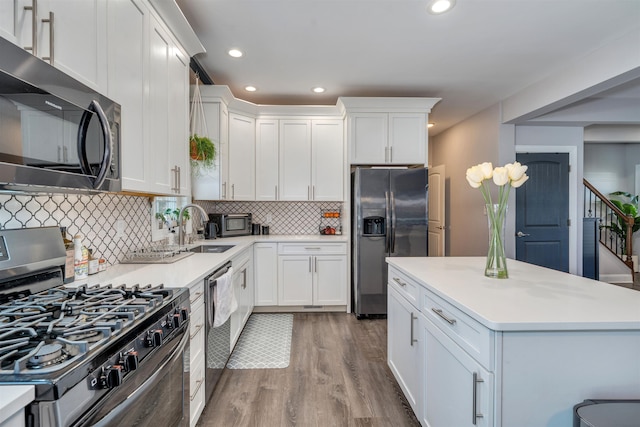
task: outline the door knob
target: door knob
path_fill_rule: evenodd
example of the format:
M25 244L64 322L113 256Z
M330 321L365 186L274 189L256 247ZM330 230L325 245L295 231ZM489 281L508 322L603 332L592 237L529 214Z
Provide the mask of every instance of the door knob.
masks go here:
M524 233L522 231L518 231L516 234L516 236L521 238L522 237L530 236L530 234Z

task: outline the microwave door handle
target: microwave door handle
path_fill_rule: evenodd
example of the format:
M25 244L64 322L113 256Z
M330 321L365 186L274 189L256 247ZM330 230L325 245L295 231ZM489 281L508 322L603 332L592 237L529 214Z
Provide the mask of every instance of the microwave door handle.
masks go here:
M83 172L88 175L92 174L91 166L88 160L86 150L87 130L92 116L89 112L94 112L97 117L103 134L104 144L104 155L100 164L99 170L93 184L93 188L97 189L101 187L105 180L111 163L113 154L112 149L112 139L107 117L98 102L93 100L86 111L83 114L80 123L78 134L78 152L80 160L80 165Z
M107 117L99 103L95 100L93 100L89 108L96 113L102 130L104 143L104 153L98 174L94 183L94 189L100 188L106 179L112 160L113 155L112 144L112 136Z

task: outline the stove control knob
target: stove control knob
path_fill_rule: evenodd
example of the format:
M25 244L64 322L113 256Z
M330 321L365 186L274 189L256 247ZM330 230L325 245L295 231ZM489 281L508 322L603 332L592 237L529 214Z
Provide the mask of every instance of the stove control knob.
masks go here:
M177 313L172 316L172 321L170 324L172 328L179 328L183 320L181 316L181 314Z
M130 351L132 352L127 353L124 355L123 364L126 371L129 372L137 369L138 367L138 353L134 351Z
M121 385L123 378L122 365L113 365L105 370L105 379L104 383L106 388L112 389Z
M149 347L158 347L162 345L162 343L163 335L162 330L158 329L158 330L149 331L147 334L146 340L145 344Z
M186 321L188 318L188 309L184 308L180 308L179 312L181 317L182 321Z

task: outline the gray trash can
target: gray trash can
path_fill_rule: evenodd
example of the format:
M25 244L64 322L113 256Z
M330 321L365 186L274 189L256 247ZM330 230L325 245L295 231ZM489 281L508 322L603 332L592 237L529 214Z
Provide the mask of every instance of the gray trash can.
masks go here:
M590 399L574 406L574 427L640 427L640 400L598 400Z

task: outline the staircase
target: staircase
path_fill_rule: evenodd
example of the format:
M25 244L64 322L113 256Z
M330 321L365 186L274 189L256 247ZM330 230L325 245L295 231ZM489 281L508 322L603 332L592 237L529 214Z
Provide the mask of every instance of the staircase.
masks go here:
M607 248L621 262L629 268L633 282L635 282L634 267L631 256L633 253L633 235L634 217L625 214L605 196L601 193L590 183L585 179L583 179L584 189L584 218L595 218L598 224L598 229L597 234L600 244Z

